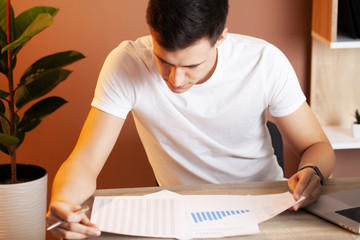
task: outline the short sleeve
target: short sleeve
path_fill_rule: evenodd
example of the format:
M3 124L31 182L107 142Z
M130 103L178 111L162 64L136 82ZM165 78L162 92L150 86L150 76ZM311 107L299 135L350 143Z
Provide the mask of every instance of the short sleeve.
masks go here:
M137 73L138 73L136 55L134 54L135 50L132 51L131 43L123 42L109 54L105 61L100 73L98 79L93 100L91 105L103 111L118 117L125 119L127 115L132 109L134 105L135 98L134 79L138 78Z
M267 96L269 104L269 111L272 116L277 117L281 117L286 116L296 111L306 100L306 98L302 90L295 72L289 61L281 51L272 45L268 50L271 55L271 62L269 65L269 74L268 91Z

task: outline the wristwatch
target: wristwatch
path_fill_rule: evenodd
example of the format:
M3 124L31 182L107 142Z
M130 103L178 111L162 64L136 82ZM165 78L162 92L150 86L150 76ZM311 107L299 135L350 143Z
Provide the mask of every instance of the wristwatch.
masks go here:
M320 183L322 186L324 182L324 178L321 172L317 166L313 166L310 165L306 166L305 166L299 169L298 172L306 168L311 168L313 169L315 174L320 177Z

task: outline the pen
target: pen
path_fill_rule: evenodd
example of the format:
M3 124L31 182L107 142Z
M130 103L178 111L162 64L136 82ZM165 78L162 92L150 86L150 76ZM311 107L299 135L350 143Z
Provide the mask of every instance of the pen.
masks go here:
M59 221L48 227L47 230L48 231L54 228L59 226L60 225L66 221L64 220L60 220L62 221ZM77 214L85 212L89 210L89 207L87 206L85 207L84 207L75 212Z

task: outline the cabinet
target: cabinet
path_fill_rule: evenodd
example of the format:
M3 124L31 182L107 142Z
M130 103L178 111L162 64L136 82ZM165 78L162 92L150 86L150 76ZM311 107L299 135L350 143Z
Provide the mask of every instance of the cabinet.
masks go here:
M313 0L312 25L312 37L320 41L331 48L360 48L360 39L354 39L338 31L338 0Z
M356 140L352 138L351 131L352 122L355 121L354 115L355 109L360 109L360 39L355 40L338 33L337 26L338 0L313 0L312 27L311 77L310 94L310 106L324 128L333 146L342 146L338 149L353 148L360 148L360 140ZM343 143L341 139L347 139Z

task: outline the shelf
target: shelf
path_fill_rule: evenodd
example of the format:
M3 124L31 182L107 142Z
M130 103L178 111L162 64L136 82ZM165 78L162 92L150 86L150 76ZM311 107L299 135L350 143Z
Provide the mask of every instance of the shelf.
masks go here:
M360 39L355 39L348 36L340 32L338 32L337 38L337 42L335 42L331 43L330 48L360 48Z
M322 126L322 127L330 142L332 146L335 150L340 149L360 149L360 139L355 139L352 134L352 131L350 127L348 128L341 126Z
M354 39L340 32L338 33L336 42L332 42L326 39L315 32L313 30L312 35L312 37L320 41L328 46L332 49L343 49L356 48L360 48L360 39Z

